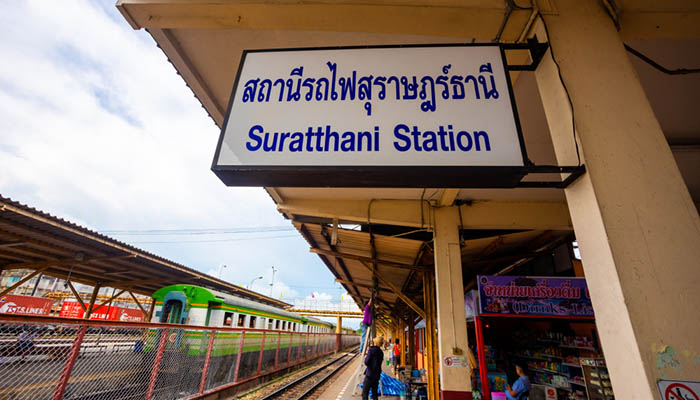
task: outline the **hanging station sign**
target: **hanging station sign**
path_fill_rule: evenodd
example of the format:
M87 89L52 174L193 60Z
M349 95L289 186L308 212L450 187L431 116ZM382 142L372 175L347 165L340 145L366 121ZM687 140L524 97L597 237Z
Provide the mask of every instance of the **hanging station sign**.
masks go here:
M212 170L229 186L463 187L514 187L525 174L526 155L502 46L489 44L449 45L269 50L244 51L215 155Z
M594 314L585 278L572 278L513 276L477 276L479 300L479 311L480 315L501 316L540 316L582 318L592 318Z

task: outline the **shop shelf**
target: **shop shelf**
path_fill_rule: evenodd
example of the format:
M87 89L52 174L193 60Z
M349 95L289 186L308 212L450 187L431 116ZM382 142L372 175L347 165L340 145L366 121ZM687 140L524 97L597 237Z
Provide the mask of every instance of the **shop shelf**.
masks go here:
M580 368L582 367L578 364L568 363L564 362L560 364L562 365L572 367Z
M538 338L537 341L537 342L544 343L559 344L557 345L561 344L561 341L552 339L542 339Z
M572 392L574 391L570 388L562 387L563 386L554 385L552 384L551 386L559 390L563 390L565 391Z
M555 359L562 360L565 358L563 357L552 355L541 353L542 354L538 354L538 356L545 357L549 359Z
M528 366L528 369L536 371L551 373L568 377L569 375L568 373L564 373L559 371L542 368L529 368Z
M559 345L559 346L559 347L564 348L576 349L581 350L593 351L593 352L597 351L596 349L592 347L580 346L561 345Z
M531 356L520 354L510 354L510 356L523 359L528 359L542 361L546 361L549 359L540 357L535 356Z
M580 386L585 387L585 384L581 382L577 382L572 380L568 380L569 383L571 384Z

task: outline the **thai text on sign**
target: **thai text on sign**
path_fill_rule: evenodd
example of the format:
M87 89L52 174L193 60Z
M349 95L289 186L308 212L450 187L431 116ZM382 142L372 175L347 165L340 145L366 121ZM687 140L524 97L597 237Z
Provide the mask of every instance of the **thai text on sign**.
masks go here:
M584 317L594 317L593 310L585 278L568 278L515 276L478 276L479 303L481 314L514 315L534 315Z
M436 166L523 166L523 156L511 94L500 47L496 45L468 46L445 46L269 51L252 51L244 53L214 166L258 165L265 166L390 166L413 165Z

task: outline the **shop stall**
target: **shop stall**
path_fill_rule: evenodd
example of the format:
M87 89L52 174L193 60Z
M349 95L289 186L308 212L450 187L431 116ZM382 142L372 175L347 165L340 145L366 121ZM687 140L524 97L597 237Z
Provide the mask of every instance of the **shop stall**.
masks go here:
M473 374L474 398L490 399L503 398L506 387L517 379L514 373L516 364L524 368L532 385L529 398L533 400L543 399L550 400L614 399L602 352L599 346L592 307L584 278L565 277L497 276L477 276L477 290L467 293L465 301L469 332L474 334L469 343L475 344L478 363L478 373Z

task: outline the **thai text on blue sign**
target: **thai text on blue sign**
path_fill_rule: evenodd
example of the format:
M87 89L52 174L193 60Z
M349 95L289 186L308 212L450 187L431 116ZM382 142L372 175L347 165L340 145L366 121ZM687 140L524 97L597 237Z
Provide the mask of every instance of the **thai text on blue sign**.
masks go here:
M250 51L244 53L215 162L215 167L240 166L523 166L523 151L502 51L498 45L447 46Z
M478 276L480 314L514 315L589 317L594 317L593 310L585 278L566 278L515 276Z

